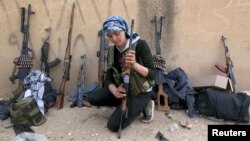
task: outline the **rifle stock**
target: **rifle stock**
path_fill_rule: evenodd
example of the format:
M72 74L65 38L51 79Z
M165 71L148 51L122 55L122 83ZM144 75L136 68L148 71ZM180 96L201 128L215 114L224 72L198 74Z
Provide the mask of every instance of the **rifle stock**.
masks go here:
M13 95L17 95L22 93L24 90L24 86L23 81L19 80L18 82L18 86L13 92L12 90Z
M157 98L158 104L157 102L158 110L161 111L169 111L170 109L168 105L168 94L163 91L163 84L159 84L158 87Z
M228 73L227 67L218 63L216 63L215 66L217 69L226 74Z
M71 16L70 25L68 35L67 45L65 53L64 62L63 75L60 87L58 96L57 101L57 106L59 109L63 108L64 103L65 87L66 81L69 81L70 77L69 78L70 74L70 67L71 59L72 57L70 53L71 45L72 29L73 27L74 13L75 4L73 3L72 11Z
M57 102L56 101L57 105L58 109L59 109L63 108L64 102L64 95L65 89L66 79L63 79L61 82L58 95Z

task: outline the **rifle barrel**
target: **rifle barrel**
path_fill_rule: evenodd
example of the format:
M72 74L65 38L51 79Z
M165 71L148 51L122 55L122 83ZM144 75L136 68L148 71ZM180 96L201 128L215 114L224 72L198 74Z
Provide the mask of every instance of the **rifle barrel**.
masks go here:
M99 87L103 87L104 76L105 66L105 44L106 46L105 41L105 34L103 28L101 31L100 30L98 34L100 37L100 49L98 53L99 61L98 69L98 73Z
M126 115L127 110L126 101L126 97L122 98L121 110L121 114L120 123L118 131L118 138L122 137L121 136L121 131L122 122L124 114ZM127 65L124 70L123 75L124 73L123 80L124 84L124 88L127 94L128 92L128 88L129 84L130 74L131 65ZM132 19L131 26L130 38L129 43L129 48L128 50L132 49L131 45L132 47L133 33L134 23L134 19Z
M162 26L163 16L160 17L160 31L158 31L158 25L157 27L158 23L157 16L154 16L154 19L152 21L155 25L155 43L156 51L156 55L161 55L161 51L160 42L162 34L162 29L163 27Z

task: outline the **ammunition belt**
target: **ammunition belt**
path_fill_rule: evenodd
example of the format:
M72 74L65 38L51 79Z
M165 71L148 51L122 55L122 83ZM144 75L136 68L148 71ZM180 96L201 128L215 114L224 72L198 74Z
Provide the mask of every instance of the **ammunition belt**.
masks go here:
M21 55L21 56L16 58L14 61L14 62L18 67L23 68L32 68L33 67L33 63L32 58L28 55Z
M156 69L159 69L165 71L166 69L166 62L164 58L162 56L158 55L153 55L153 64Z

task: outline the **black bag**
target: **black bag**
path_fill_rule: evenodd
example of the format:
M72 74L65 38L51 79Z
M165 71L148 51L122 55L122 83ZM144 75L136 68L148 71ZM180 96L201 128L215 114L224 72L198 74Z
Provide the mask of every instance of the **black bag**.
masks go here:
M54 90L50 82L48 82L44 84L45 90L44 89L44 94L42 99L44 102L46 110L49 108L53 107L55 105L57 97L56 92L55 88Z
M5 100L1 101L0 102L0 119L3 120L7 119L9 117L10 113L10 105L9 101L3 101Z
M207 88L209 89L205 89L201 90L196 100L196 102L197 110L202 114L209 116L214 116L220 119L230 120L240 122L245 122L249 123L250 121L249 109L250 101L250 96L247 96L249 95L243 93L239 93L233 94L224 90L212 88Z

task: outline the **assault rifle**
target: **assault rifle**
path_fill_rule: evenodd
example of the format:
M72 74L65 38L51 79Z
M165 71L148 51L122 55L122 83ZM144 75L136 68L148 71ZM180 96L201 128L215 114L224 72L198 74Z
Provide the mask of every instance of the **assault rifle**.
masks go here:
M157 86L158 84L157 100L157 104L158 110L167 111L171 110L170 109L168 105L168 94L163 91L163 72L165 72L166 67L166 63L164 58L161 55L161 51L160 42L162 34L162 28L163 28L162 24L163 20L163 16L160 17L160 32L158 32L158 30L157 25L158 25L157 21L157 17L155 15L154 18L152 21L155 25L155 35L156 51L156 55L153 55L153 62L154 66L156 69L156 76L155 78Z
M73 3L72 11L71 16L70 25L68 35L67 45L65 53L64 62L63 75L61 83L59 90L57 101L57 106L59 109L63 108L64 103L64 99L65 87L66 81L69 81L70 79L70 69L71 57L72 57L70 53L71 45L72 30L73 28L74 12L75 4Z
M81 55L82 63L80 66L80 68L78 76L77 84L76 97L75 101L73 101L73 103L69 106L72 108L76 106L81 107L83 106L83 91L85 79L85 68L84 68L86 64L86 56L85 53L82 57Z
M105 74L105 59L106 61L105 51L108 47L107 40L106 42L104 30L103 29L98 32L98 36L100 36L100 49L97 53L97 57L99 57L98 75L99 85L99 87L103 87L104 80Z
M58 65L61 61L59 58L57 58L53 61L52 62L48 62L49 50L50 45L49 42L49 38L51 30L51 28L47 28L44 30L48 32L48 34L46 38L43 43L43 45L41 49L41 56L40 60L41 62L40 70L44 72L45 72L46 75L49 76L49 69L54 67Z
M122 123L123 117L126 117L127 115L127 107L126 103L127 103L126 97L124 97L123 99L122 97L121 110L121 114L119 127L118 132L118 138L122 137L121 136L122 127ZM131 65L127 65L125 66L124 66L123 70L124 70L122 74L123 74L123 80L124 86L123 84L126 93L130 92L129 91L128 86L129 88L129 83L130 75ZM133 35L132 37L133 33L134 23L134 19L132 19L131 25L130 38L129 43L129 47L127 51L134 49L130 46L132 46Z
M90 107L92 105L89 102L85 101L86 95L90 92L94 90L98 87L98 83L96 82L95 82L90 85L86 87L85 84L85 78L86 62L86 54L85 54L81 56L82 61L82 65L81 63L80 68L78 76L77 85L77 89L70 93L68 99L68 100L72 102L72 105L71 103L70 108L74 108L76 106L81 107L86 106Z
M221 39L225 52L226 67L222 65L218 64L215 65L216 68L222 72L227 74L228 78L231 80L232 84L232 92L235 93L236 81L234 74L233 65L233 63L230 56L229 50L225 42L226 38L223 36L222 35Z
M12 94L16 95L22 92L23 92L24 88L23 81L26 76L30 73L30 69L33 67L33 63L32 59L34 59L34 53L28 46L29 38L30 16L36 12L34 12L31 10L31 6L29 3L28 8L27 15L27 19L25 22L25 14L26 10L23 6L21 9L21 31L23 34L23 39L22 43L21 56L18 57L14 59L14 67L12 73L12 74L9 78L10 81L14 84L16 79L20 79L19 80L18 88L12 92L14 93ZM32 56L29 55L29 52L32 52ZM18 73L17 71L18 69Z

